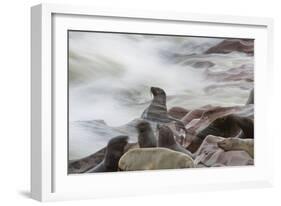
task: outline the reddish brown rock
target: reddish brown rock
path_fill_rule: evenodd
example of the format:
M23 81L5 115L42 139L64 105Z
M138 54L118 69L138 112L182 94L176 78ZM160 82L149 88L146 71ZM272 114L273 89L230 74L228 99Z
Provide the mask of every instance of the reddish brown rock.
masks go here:
M181 107L173 107L169 109L168 114L173 117L177 119L180 119L184 117L184 116L190 111L186 109Z
M225 140L225 138L211 135L210 135L205 138L205 139L196 153L195 163L199 165L204 165L205 167L224 166L236 166L251 165L255 164L253 159L247 152L240 150L235 150L225 151L218 146L218 142Z
M181 118L181 122L182 121L184 125L186 125L192 121L194 119L200 118L204 112L213 107L210 105L206 105L202 107L201 108L192 110L185 115L185 116Z
M206 54L215 53L229 53L234 51L247 53L248 54L253 54L254 52L254 41L250 39L228 39L224 40L220 43L217 45L210 48L205 52Z

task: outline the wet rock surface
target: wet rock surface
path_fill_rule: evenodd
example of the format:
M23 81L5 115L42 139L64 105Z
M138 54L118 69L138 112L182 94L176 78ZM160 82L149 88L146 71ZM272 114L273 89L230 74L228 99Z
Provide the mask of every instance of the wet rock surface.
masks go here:
M243 52L249 54L253 54L254 52L254 40L248 39L226 39L217 45L208 49L205 53L207 54L214 53L228 53L236 51L237 52Z
M249 99L244 106L223 107L219 106L206 105L197 109L191 110L179 107L170 108L170 116L176 119L168 122L144 120L143 118L136 119L125 125L118 127L109 127L104 122L98 121L90 121L82 123L87 127L93 124L99 126L101 134L102 132L109 129L113 131L117 134L128 135L129 141L124 148L123 155L134 149L139 148L138 140L138 134L137 130L140 124L144 122L149 125L150 130L149 134L158 141L156 148L164 148L178 152L187 155L193 161L195 167L199 168L204 167L239 166L254 165L253 155L254 127L254 114L253 95L253 90L249 95ZM106 155L107 147L105 147L91 155L81 159L75 160L69 162L68 170L69 174L86 173L96 170L94 168L102 164ZM235 142L237 138L241 143L237 146L229 146L230 142ZM162 167L164 163L157 162L153 168L155 169ZM184 128L178 125L178 121L183 122ZM135 168L137 168L138 162L136 162ZM148 162L144 167L150 164Z

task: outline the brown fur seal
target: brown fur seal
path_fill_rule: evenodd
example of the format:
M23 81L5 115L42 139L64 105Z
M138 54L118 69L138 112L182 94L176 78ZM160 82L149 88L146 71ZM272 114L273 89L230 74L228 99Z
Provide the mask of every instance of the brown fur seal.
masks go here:
M120 158L123 154L124 153L124 149L128 142L128 136L118 136L114 138L113 138L108 142L105 155L104 158L101 163L98 164L98 165L91 169L87 171L87 173L104 172L112 172L117 171L118 167L118 162Z
M241 138L253 138L254 133L253 110L253 105L248 105L240 107L215 107L211 109L204 112L201 117L199 121L196 121L195 125L188 127L190 124L186 126L187 134L191 134L193 136L192 141L185 139L184 144L182 145L186 146L189 151L195 152L198 148L207 135L212 135L226 137L234 137L238 136Z
M201 142L209 135L219 136L227 138L231 137L248 138L254 138L254 123L252 119L248 117L243 117L235 114L231 114L223 117L218 118L207 127L199 132L196 136L197 137L196 141L188 146L188 149L193 152L197 149L196 147L202 143L199 142Z
M161 122L170 122L169 118L167 114L166 98L166 94L164 90L160 88L156 87L151 87L151 92L153 95L153 99L151 103L148 107L143 113L141 117L144 119L147 119L152 121Z
M253 159L254 155L254 139L250 139L232 138L227 138L217 143L219 147L226 151L237 150L241 150L246 151Z
M243 134L243 138L253 138L254 136L253 108L253 105L246 105L241 107L218 107L213 110L207 111L202 115L202 119L207 118L210 125L206 124L205 128L201 126L198 130L197 136L203 140L207 135L211 135L225 137L234 137L238 135L242 129Z
M119 163L119 169L123 171L132 171L145 170L168 169L191 168L195 167L192 159L188 155L165 148L138 148L136 149L132 149L127 152L120 158Z
M184 129L184 124L179 120L168 115L166 103L166 94L164 90L160 88L156 87L151 87L151 92L153 95L153 99L150 105L146 108L141 117L141 118L156 122L163 123L168 123L172 121L176 121L179 126Z
M158 125L158 134L159 134L158 138L158 142L157 146L159 147L163 147L168 148L172 150L184 153L192 157L193 157L192 153L191 152L187 150L183 147L175 140L173 132L168 126L164 125Z
M138 139L139 147L141 148L156 147L156 138L151 127L149 122L148 122L144 120L137 124L138 135Z
M245 117L232 114L234 115L231 115L234 120L235 120L236 124L240 127L242 131L240 135L238 136L241 138L254 138L254 121L253 119L249 117Z
M218 118L214 121L208 126L204 129L200 131L197 135L199 138L203 140L207 135L211 135L225 137L233 137L239 134L240 130L240 127L237 125L235 116L233 115L228 115Z

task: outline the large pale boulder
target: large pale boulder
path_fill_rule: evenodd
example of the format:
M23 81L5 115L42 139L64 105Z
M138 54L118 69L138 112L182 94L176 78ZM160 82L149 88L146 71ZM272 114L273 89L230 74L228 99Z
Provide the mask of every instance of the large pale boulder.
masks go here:
M183 153L174 151L166 148L157 147L159 148L140 148L132 149L127 152L120 158L119 163L119 169L123 171L131 171L146 170L169 169L190 168L194 168L194 163L191 157Z

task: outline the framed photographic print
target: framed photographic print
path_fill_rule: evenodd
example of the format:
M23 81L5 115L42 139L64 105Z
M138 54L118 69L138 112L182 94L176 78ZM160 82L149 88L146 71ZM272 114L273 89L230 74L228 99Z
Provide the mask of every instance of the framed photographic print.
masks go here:
M254 187L272 186L272 134L268 128L268 108L270 104L270 92L272 74L272 20L267 18L205 15L178 13L160 13L141 11L127 11L44 4L31 8L32 68L32 113L31 192L33 198L42 201L89 198L141 194L197 191L219 189Z

